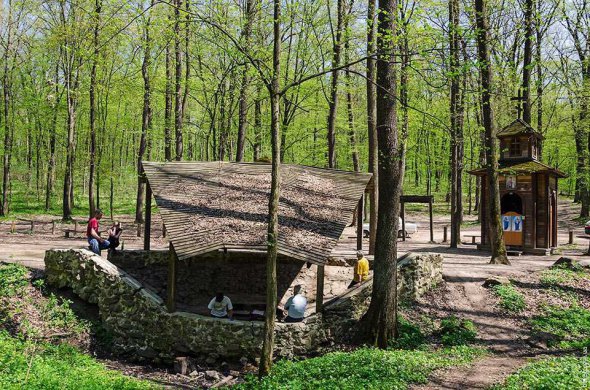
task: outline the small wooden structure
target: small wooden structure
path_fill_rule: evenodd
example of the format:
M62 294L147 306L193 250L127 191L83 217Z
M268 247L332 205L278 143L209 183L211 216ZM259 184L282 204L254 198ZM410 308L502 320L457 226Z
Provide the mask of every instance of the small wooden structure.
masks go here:
M401 195L400 200L401 205L400 216L402 221L402 225L401 229L403 233L402 236L402 240L405 241L406 240L405 217L405 203L419 203L428 204L429 212L429 220L430 238L430 242L433 243L434 242L433 219L433 209L434 195Z
M215 162L171 162L165 163L143 162L146 181L146 207L144 249L150 251L151 205L152 190L170 242L167 301L169 311L175 311L176 293L176 278L178 261L192 259L209 252L248 251L263 252L267 250L267 222L271 172L271 164ZM355 210L362 216L363 196L370 182L372 174L340 171L285 164L281 166L281 198L279 202L279 219L278 254L317 265L317 286L316 311L320 312L323 305L324 267L332 251ZM362 222L357 227L357 236L362 239Z
M499 180L502 225L504 233L504 241L508 250L519 251L537 254L544 254L557 245L557 201L558 179L566 177L564 173L538 161L538 143L544 138L541 134L521 119L517 119L496 134L500 141ZM481 211L487 210L481 214L481 248L489 248L489 241L487 227L488 190L486 180L487 173L485 167L469 172L482 178L481 193Z

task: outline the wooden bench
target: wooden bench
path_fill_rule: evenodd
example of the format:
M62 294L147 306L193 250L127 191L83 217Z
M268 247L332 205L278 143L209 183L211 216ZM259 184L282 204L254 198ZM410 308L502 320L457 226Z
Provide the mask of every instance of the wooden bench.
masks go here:
M464 237L471 237L471 243L466 243L464 244L473 245L477 245L476 240L476 238L481 238L481 235L474 234L472 235L464 235Z
M584 254L586 255L590 255L590 235L579 235L575 237L589 240L589 246L588 251Z

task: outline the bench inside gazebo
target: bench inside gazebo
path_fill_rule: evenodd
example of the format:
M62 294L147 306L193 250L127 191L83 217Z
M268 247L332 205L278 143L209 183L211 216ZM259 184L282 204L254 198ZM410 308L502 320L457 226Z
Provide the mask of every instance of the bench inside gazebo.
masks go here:
M268 206L271 178L271 165L259 163L200 162L143 162L146 184L146 201L144 249L150 251L152 194L159 209L169 242L169 253L166 267L167 280L154 280L151 287L165 297L169 312L180 310L206 314L206 305L217 291L222 291L231 298L238 315L249 316L265 309L265 268ZM302 284L312 310L318 313L322 310L324 299L345 291L351 275L340 268L326 270L332 252L357 209L357 249L362 248L362 219L363 197L371 184L371 174L284 164L281 169L277 274L278 280L278 301L282 302L291 295L293 285ZM145 274L149 276L150 270L146 269ZM331 285L324 286L327 279Z

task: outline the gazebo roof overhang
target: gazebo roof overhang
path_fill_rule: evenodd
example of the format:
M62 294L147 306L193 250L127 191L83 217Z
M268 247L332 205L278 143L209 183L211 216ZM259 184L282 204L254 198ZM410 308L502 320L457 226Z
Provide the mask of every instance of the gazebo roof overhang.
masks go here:
M221 249L267 250L267 225L271 175L271 164L216 162L143 162L144 171L159 209L170 240L179 260L183 260ZM325 264L371 180L372 174L351 172L295 165L282 164L279 216L278 254L321 265Z

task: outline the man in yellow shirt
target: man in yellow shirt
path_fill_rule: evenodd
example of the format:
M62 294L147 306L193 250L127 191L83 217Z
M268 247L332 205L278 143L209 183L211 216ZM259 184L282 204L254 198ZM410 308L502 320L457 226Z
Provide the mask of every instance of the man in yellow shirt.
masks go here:
M364 253L361 251L357 251L357 260L354 269L354 274L353 279L347 288L350 288L358 284L362 283L368 278L369 272L369 264L368 260L364 257Z

